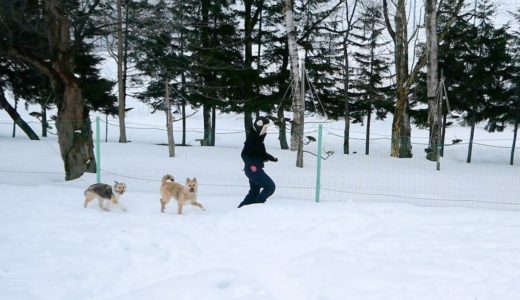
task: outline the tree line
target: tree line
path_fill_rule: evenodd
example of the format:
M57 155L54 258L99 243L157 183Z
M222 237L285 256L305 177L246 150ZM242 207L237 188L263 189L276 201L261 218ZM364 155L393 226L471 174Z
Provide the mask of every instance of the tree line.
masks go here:
M241 113L246 135L255 115L267 114L279 128L280 148L301 152L305 114L319 114L331 119L344 121L343 153L349 155L350 123L366 124L366 155L370 150L370 125L373 119L393 118L390 155L403 158L412 156L411 123L431 129L427 158L434 161L441 154L445 128L455 121L471 127L468 155L469 163L475 125L484 121L488 131L502 131L509 125L514 126L515 142L520 114L520 8L511 13L513 24L496 25L496 8L490 0L425 0L421 1L353 0L244 0L240 1L218 0L151 1L121 0L14 0L0 2L0 105L32 140L40 138L6 99L7 90L27 103L40 105L41 111L32 114L41 120L43 138L47 134L50 119L54 119L67 180L78 178L85 172L96 171L89 113L96 111L119 117L119 142L127 142L125 119L127 95L134 97L158 111L164 111L171 129L171 106L177 107L181 114L183 132L181 144L186 144L185 118L188 106L202 110L204 132L201 143L206 146L215 146L216 112ZM108 58L117 62L117 81L101 77L99 67ZM290 129L291 143L287 142L286 129ZM169 141L173 144L173 133L168 129ZM57 115L47 115L52 107ZM293 118L287 118L287 112L293 112ZM134 91L130 86L141 87Z

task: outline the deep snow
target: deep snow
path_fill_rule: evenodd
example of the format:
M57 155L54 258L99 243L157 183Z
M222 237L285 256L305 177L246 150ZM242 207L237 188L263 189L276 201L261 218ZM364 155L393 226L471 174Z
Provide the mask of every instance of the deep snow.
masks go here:
M248 299L307 299L312 300L337 299L382 300L427 299L518 300L520 271L520 219L518 213L520 171L518 159L515 166L508 166L508 148L476 147L472 164L464 163L466 146L454 146L449 149L439 172L422 157L422 145L414 146L415 158L406 161L388 157L388 140L373 141L371 156L362 155L364 140L353 140L353 150L360 153L347 156L341 154L341 140L334 136L342 127L342 123L326 123L324 147L337 151L331 158L323 161L322 203L314 203L315 157L306 153L304 169L294 168L294 153L278 150L275 129L267 138L268 151L281 159L278 163L266 165L266 171L277 181L278 189L265 205L235 208L248 190L239 155L243 137L240 117L219 115L219 134L215 148L199 147L194 139L200 138L200 118L196 116L189 120L188 147L177 147L177 157L167 158L167 148L156 144L165 142L165 132L161 130L129 129L131 144L116 144L117 128L110 126L109 143L102 143L102 178L106 183L115 180L128 182L128 190L121 200L129 212L101 212L94 203L83 209L83 190L96 179L93 173L71 182L63 182L62 164L55 136L39 142L28 142L22 135L12 140L9 126L0 126L0 191L0 294L2 299L202 299L209 300ZM180 180L195 175L201 183L199 198L208 211L188 208L184 216L177 216L171 203L164 215L160 213L158 190L160 177L169 172ZM163 115L151 115L139 105L129 116L129 125L161 127ZM476 138L480 142L505 147L510 144L511 130L491 136L479 128ZM374 122L374 138L389 131L389 122ZM448 138L465 137L467 128L453 128L448 131ZM414 142L423 143L425 131L414 129ZM354 125L353 136L361 139L364 128ZM501 208L497 210L458 208L453 206ZM307 130L311 135L318 124L308 123ZM181 140L177 122L176 141ZM315 143L306 148L315 152ZM439 185L424 184L432 180Z

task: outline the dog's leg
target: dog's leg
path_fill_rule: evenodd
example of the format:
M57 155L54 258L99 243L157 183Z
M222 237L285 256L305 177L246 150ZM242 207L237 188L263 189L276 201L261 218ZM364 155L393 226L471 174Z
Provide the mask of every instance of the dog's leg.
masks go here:
M125 207L124 207L119 203L118 199L114 198L112 199L112 203L120 209L125 212L127 211Z
M161 205L161 213L164 213L165 212L166 204L161 197L160 201Z
M183 201L178 200L177 202L178 206L178 215L182 215L183 205Z
M191 202L191 205L201 208L204 212L205 211L205 207L204 209L203 205L196 201L192 201L194 202Z
M122 206L118 201L117 204L117 205L122 211L127 212L127 211L126 207Z
M89 203L95 198L90 196L91 195L86 195L85 198L84 204L84 208L86 208Z
M107 211L109 211L109 209L103 205L103 199L99 197L98 199L99 201L99 206L102 210Z

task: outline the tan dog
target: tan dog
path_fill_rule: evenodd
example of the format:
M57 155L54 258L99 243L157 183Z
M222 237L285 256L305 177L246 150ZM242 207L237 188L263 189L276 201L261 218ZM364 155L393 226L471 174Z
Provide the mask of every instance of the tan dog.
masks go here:
M171 199L173 197L177 201L178 207L178 214L182 215L183 206L189 202L191 205L199 207L203 210L205 209L201 204L197 202L197 198L198 184L196 178L191 179L187 178L185 186L175 182L173 176L169 175L165 175L162 179L162 184L160 189L161 199L160 197L161 207L161 212L165 213L164 212L166 205Z
M126 184L124 183L115 182L113 191L110 185L102 183L93 184L86 189L84 193L85 197L84 208L92 201L97 198L99 201L99 207L105 211L109 211L108 206L111 203L119 207L121 210L126 211L126 209L119 202L120 197L125 193L126 189ZM107 202L107 205L104 205L104 202Z

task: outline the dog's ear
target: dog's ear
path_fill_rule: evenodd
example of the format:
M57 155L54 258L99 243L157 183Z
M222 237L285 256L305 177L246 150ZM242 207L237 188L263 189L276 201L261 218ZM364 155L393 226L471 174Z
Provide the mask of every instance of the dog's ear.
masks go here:
M114 182L116 185L120 183L114 180Z
M191 180L188 176L186 179L186 182L189 182Z
M193 179L194 182L197 182L197 180L195 176Z

